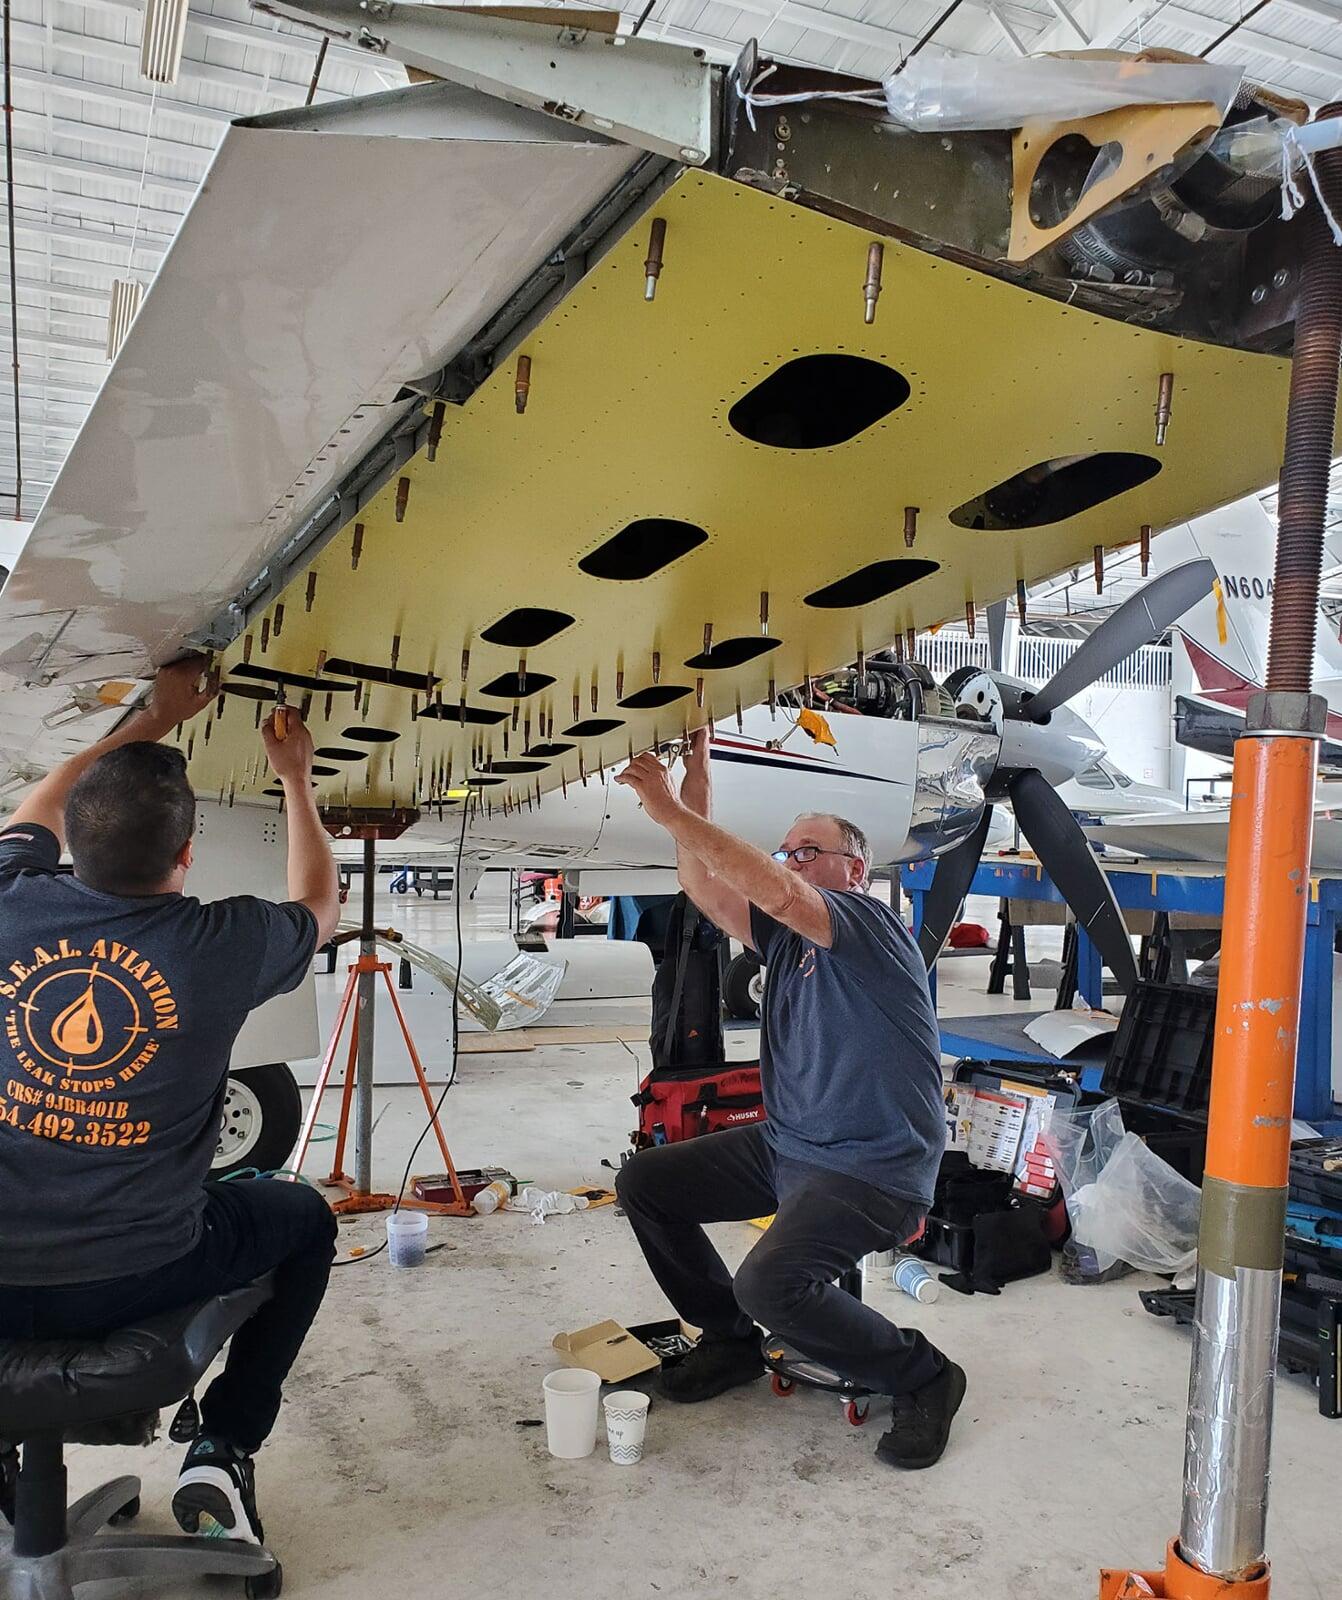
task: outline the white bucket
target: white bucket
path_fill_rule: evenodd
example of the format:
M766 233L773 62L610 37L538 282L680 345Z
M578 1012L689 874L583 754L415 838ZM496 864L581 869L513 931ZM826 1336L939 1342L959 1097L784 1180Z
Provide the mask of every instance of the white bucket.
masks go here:
M585 1369L565 1368L546 1375L543 1382L548 1447L553 1456L564 1459L577 1459L590 1455L595 1448L598 1416L598 1402L601 1380L597 1373Z
M411 1268L419 1266L425 1259L427 1243L428 1217L426 1213L401 1211L388 1214L386 1221L389 1260L393 1268Z

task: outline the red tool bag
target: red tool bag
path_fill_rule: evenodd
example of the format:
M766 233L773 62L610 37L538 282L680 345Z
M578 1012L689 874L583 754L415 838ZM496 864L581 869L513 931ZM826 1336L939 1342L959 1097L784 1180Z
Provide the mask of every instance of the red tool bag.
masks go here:
M630 1136L636 1150L764 1120L760 1070L757 1062L729 1064L725 1062L721 1016L719 951L724 935L681 893L672 906L653 983L651 1049L653 1068L631 1100L639 1112L639 1126Z
M723 1129L763 1122L765 1116L758 1063L740 1063L705 1069L655 1070L644 1079L632 1101L638 1109L639 1124L631 1138L636 1149L683 1140Z

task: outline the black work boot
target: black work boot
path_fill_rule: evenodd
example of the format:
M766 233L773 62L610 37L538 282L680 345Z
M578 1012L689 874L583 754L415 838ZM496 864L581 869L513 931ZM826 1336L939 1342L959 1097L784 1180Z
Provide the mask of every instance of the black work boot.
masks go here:
M749 1383L760 1377L765 1370L758 1335L753 1333L744 1339L702 1340L676 1365L661 1374L660 1389L668 1400L685 1403L699 1402L719 1395L731 1388Z
M0 1440L0 1516L13 1527L16 1516L16 1494L20 1463L17 1449Z
M913 1392L892 1397L892 1427L879 1441L876 1453L879 1458L895 1466L911 1470L927 1468L935 1464L945 1451L953 1419L966 1394L965 1371L947 1358L942 1370L930 1383Z

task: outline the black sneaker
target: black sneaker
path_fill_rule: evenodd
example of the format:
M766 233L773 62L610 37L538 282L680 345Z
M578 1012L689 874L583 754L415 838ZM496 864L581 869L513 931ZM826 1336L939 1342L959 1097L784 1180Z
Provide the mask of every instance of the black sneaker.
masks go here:
M661 1374L660 1390L671 1401L689 1403L702 1401L718 1396L731 1388L753 1382L763 1374L765 1369L757 1334L742 1339L702 1340L675 1366Z
M225 1442L204 1434L195 1441L184 1460L172 1502L172 1512L179 1526L187 1533L260 1544L265 1540L255 1501L253 1458Z
M947 1359L940 1374L922 1388L911 1393L892 1397L892 1428L878 1441L877 1456L895 1466L911 1470L927 1468L935 1464L945 1452L953 1419L966 1394L966 1375L959 1366Z

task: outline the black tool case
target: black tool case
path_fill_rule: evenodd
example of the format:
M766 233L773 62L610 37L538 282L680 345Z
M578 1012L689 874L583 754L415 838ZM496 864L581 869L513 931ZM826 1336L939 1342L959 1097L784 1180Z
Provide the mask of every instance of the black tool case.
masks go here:
M1200 1186L1203 1177L1216 1000L1214 989L1141 980L1127 998L1111 1045L1101 1082L1099 1099L1116 1098L1121 1104L1125 1129L1134 1133L1184 1177Z
M940 1280L960 1292L997 1292L1004 1283L1046 1271L1050 1267L1053 1245L1065 1237L1066 1221L1060 1187L1055 1183L1049 1195L1037 1196L1017 1192L1012 1174L972 1167L966 1151L952 1147L943 1158L923 1237L910 1249L926 1261L951 1269ZM1067 1073L1020 1063L987 1064L964 1060L955 1067L952 1084L1009 1093L1012 1082L1055 1094L1059 1108L1073 1109L1081 1099L1078 1081Z
M1292 1146L1290 1160L1289 1191L1291 1201L1318 1207L1342 1215L1342 1167L1330 1172L1324 1170L1326 1161L1342 1160L1342 1140L1325 1138L1299 1142Z

